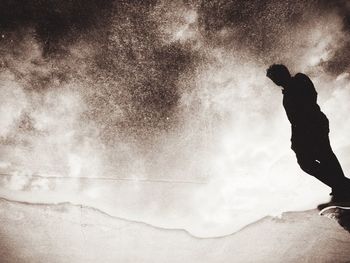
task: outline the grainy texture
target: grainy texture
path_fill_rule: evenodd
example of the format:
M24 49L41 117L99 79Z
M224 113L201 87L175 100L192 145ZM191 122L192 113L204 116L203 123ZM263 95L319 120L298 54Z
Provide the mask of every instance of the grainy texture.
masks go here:
M304 72L313 80L318 93L319 104L330 120L332 145L346 173L350 170L350 121L347 117L350 110L349 62L350 48L350 1L303 0L287 1L264 0L160 1L45 0L0 0L0 197L37 204L67 202L96 208L111 215L164 228L183 229L195 237L214 237L228 235L266 216L288 211L312 209L321 201L326 201L329 190L299 170L289 144L290 130L281 105L281 94L265 76L267 67L272 63L284 63L295 73ZM307 217L308 227L300 224L277 222L269 219L222 241L199 241L183 233L148 228L144 225L132 224L132 231L108 236L131 253L124 256L130 262L151 261L152 255L160 261L176 250L163 247L168 235L173 236L171 245L181 244L182 237L189 243L178 256L200 252L188 262L203 261L209 249L201 247L203 242L217 246L208 257L208 262L223 261L235 253L238 262L255 262L249 255L271 262L271 250L287 262L310 260L313 256L330 260L336 253L341 258L347 254L335 240L331 241L336 252L324 248L326 241L316 248L316 238L323 234L327 241L332 234L345 240L343 230L309 213L297 214L301 221ZM63 243L71 231L81 232L81 226L46 218L43 207L12 205L6 202L2 204L1 254L10 260L28 257L28 262L70 262L60 255L71 256L71 263L94 259L104 248L95 246L97 242L108 240L95 226L87 227L92 239L85 249L81 237ZM152 240L152 247L145 247L135 236L139 227L160 236ZM276 230L267 243L257 239L255 247L263 246L266 252L253 253L247 244L258 236L268 236ZM21 229L10 218L23 212L34 218ZM114 251L103 255L107 261L124 255ZM59 215L69 218L77 211L69 209ZM144 254L132 254L139 246L145 250ZM302 259L296 248L305 249ZM86 258L80 257L82 248L87 252ZM62 231L53 232L55 223ZM309 243L301 237L307 232ZM119 224L112 220L105 224ZM56 244L55 234L61 238Z
M217 238L196 238L181 230L164 229L136 222L111 217L93 209L69 204L48 205L23 204L0 200L1 243L8 245L0 247L0 254L3 263L26 262L69 262L73 263L88 262L165 262L216 262L289 262L348 262L350 255L350 235L329 219L317 215L317 211L313 210L303 212L285 213L280 219L268 217L248 226L237 233Z

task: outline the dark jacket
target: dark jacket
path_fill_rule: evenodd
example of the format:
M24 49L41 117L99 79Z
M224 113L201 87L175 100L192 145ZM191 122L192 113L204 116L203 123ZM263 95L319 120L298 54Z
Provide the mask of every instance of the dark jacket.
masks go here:
M292 78L282 91L283 95L283 105L292 127L292 142L303 142L320 137L328 136L329 128L329 123L327 118L317 103L317 93L311 80L304 74L298 73Z

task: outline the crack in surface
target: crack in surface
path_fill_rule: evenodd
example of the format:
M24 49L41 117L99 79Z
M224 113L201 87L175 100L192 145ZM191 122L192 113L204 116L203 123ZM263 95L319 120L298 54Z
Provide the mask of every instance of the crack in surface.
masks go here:
M205 184L208 182L192 181L168 180L153 179L141 178L123 178L101 177L94 177L74 176L75 177L69 176L45 176L38 174L30 174L26 175L22 174L16 174L16 176L31 177L31 178L44 179L68 179L75 180L73 179L86 180L91 180L112 181L126 181L139 182L160 183L165 183L186 184ZM14 174L4 173L0 173L0 176L4 177L8 177L15 176Z

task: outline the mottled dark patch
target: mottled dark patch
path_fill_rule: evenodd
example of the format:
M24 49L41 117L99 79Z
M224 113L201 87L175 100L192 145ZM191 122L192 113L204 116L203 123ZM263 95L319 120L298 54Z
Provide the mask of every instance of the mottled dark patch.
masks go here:
M339 43L339 49L335 51L334 55L328 60L321 65L329 72L335 75L338 75L344 72L350 72L350 2L346 0L337 0L333 1L319 0L320 8L327 10L331 10L339 15L343 22L344 38L344 43Z
M188 88L179 83L191 77L200 58L201 50L195 51L188 43L178 42L164 43L159 28L165 22L162 16L154 17L154 8L161 3L163 9L166 3L154 0L109 1L105 0L2 0L0 4L0 33L6 36L0 39L1 67L11 71L28 92L59 88L72 82L84 87L79 90L83 95L88 109L83 118L97 123L104 141L111 143L118 137L130 136L140 141L157 137L160 133L175 128L178 123L178 105L184 89ZM268 63L280 57L284 50L289 48L288 44L297 41L288 32L291 28L300 26L323 13L336 12L344 19L344 32L349 31L349 4L345 1L306 0L284 1L260 0L218 0L202 1L188 0L183 5L198 10L198 20L199 32L206 48L224 48L226 52L239 51L257 62ZM336 75L349 69L349 44L344 43L331 60L324 64L325 68ZM35 58L30 57L32 45L36 41L41 46L40 54ZM24 70L16 67L25 60L29 67ZM72 47L82 54L77 55L72 52ZM165 9L161 12L178 12Z
M223 47L227 50L238 51L244 51L244 53L255 58L257 62L270 63L275 60L283 58L283 53L290 48L288 44L299 40L293 39L294 35L289 35L289 31L296 27L302 27L310 21L317 19L322 19L323 15L334 13L342 18L344 23L344 33L348 34L350 27L350 5L348 1L344 0L329 1L323 0L313 0L309 1L301 0L292 1L252 0L243 1L237 0L214 0L210 1L202 1L199 10L199 22L202 35L205 36L209 45ZM339 50L335 52L334 57L328 62L323 64L328 71L337 74L349 69L349 47L348 43L339 43Z
M307 4L302 1L282 1L284 2L251 0L245 1L232 0L228 1L217 0L215 1L202 1L199 11L199 18L200 26L204 35L209 39L210 44L226 46L226 48L245 49L257 55L263 55L275 49L280 44L280 38L288 31L288 27L291 27L303 21L306 12L309 8L312 1ZM222 30L226 30L227 34L220 34Z
M19 30L24 27L34 27L37 39L42 43L45 56L65 51L66 46L80 38L81 32L85 32L89 30L105 17L108 13L112 2L107 0L35 0L31 1L19 0L2 0L0 3L0 31L4 33L15 30Z
M321 63L322 66L329 72L335 75L338 75L345 72L350 72L350 41L346 43L345 42L344 46L336 51L332 58L325 62Z
M177 109L181 93L179 82L184 74L190 74L199 55L189 47L179 42L164 43L160 37L159 25L163 22L157 18L152 17L153 2L138 4L132 2L124 2L114 6L114 14L110 19L108 27L101 30L105 31L99 47L94 58L94 63L90 69L91 76L95 79L93 94L89 102L91 110L89 117L100 123L104 139L111 142L116 138L116 133L142 141L152 138L156 138L158 134L173 128L177 125Z

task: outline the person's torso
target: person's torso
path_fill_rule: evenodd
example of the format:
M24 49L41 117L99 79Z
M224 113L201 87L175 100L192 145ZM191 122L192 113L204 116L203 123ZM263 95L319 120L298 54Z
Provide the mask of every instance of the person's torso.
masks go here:
M289 84L283 91L283 104L288 118L291 124L294 131L300 131L305 130L317 132L317 131L324 132L328 132L328 119L322 111L317 103L317 93L312 83L304 74L298 74L292 78Z

